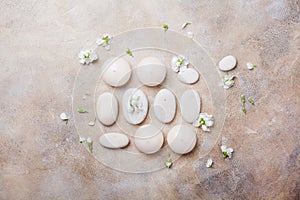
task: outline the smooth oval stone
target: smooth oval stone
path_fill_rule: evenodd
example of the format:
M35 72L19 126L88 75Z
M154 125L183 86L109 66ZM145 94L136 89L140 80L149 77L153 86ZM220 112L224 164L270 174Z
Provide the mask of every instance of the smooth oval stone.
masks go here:
M116 98L113 94L106 92L105 92L98 97L96 107L97 115L100 122L104 125L109 126L113 124L116 120L118 116L118 102Z
M119 87L125 85L129 80L131 76L131 68L129 64L125 59L121 58L115 60L112 64L108 65L104 70L103 76L103 80L109 85L115 87Z
M158 120L164 123L168 123L172 121L174 119L176 111L176 99L174 95L170 90L166 89L163 89L159 91L155 97L153 106L155 115Z
M145 85L150 86L156 86L160 84L165 80L166 74L167 73L165 65L157 58L153 57L147 57L142 60L141 60L136 69L138 79L141 82Z
M196 83L199 79L199 74L196 70L192 68L190 68L186 69L187 70L181 72L181 70L178 74L178 79L182 82L186 84L192 84Z
M117 148L122 148L128 145L129 141L129 139L126 135L118 133L105 133L107 134L103 134L99 139L100 144L105 147L108 148L116 149Z
M194 148L196 144L196 140L197 140L195 131L190 127L186 125L176 125L176 126L172 128L169 132L167 136L167 141L170 148L176 153L181 154L185 154L191 152Z
M146 96L142 90L135 88L129 88L131 89L127 89L124 94L122 100L122 107L123 115L127 122L134 125L139 124L146 118L148 110L148 100ZM138 112L129 112L128 110L128 106L130 103L130 99L133 95L136 96L140 96L140 100L139 100L143 105L143 110Z
M185 121L189 123L193 123L199 116L201 106L201 102L200 97L197 91L193 90L194 89L189 89L183 93L180 99L180 107L182 116Z
M234 56L230 55L227 56L223 58L219 61L219 69L223 71L229 71L235 68L235 67L237 63L236 58Z
M162 132L157 127L153 125L148 124L143 126L142 126L136 131L135 138L135 144L138 150L146 154L152 154L157 152L158 151L159 151L163 144L164 139L163 136Z

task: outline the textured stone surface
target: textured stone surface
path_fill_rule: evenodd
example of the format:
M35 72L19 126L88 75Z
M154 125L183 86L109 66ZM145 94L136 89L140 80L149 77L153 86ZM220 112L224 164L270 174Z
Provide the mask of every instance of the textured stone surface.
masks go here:
M129 1L46 1L13 0L0 2L0 64L1 99L0 134L1 138L0 153L0 199L167 199L300 199L300 127L299 123L300 113L299 97L300 91L300 58L299 1L295 0L232 1L228 0L218 2L189 0L142 1L133 0ZM137 174L124 173L113 170L99 163L78 141L74 122L72 118L67 125L58 118L61 112L72 113L72 89L79 66L77 55L80 50L91 47L102 32L116 34L130 29L153 26L160 27L166 22L170 29L178 30L185 21L193 22L181 33L194 32L194 37L205 49L215 63L228 54L235 55L238 61L237 67L229 73L237 77L235 86L226 91L226 119L222 132L223 141L235 150L232 160L224 160L220 152L221 139L208 155L201 159L192 153L177 160L171 169L164 169L153 173ZM240 109L240 101L239 97L242 93L253 98L256 106L246 105L248 112L245 116ZM205 162L210 156L214 162L214 169L205 168ZM251 71L246 68L246 62L256 63L258 67Z

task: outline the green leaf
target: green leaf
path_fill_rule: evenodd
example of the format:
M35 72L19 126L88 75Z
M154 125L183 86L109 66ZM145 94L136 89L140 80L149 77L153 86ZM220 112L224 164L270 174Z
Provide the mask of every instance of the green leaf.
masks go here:
M92 153L93 149L93 142L91 141L92 142L88 142L88 147L91 153Z
M166 160L165 164L167 168L170 168L172 165L173 164L172 161L171 157L169 156Z
M86 54L84 54L84 58L86 59L90 57L91 53L89 52Z
M134 57L130 49L128 48L127 47L126 52L129 56Z
M206 125L205 120L202 118L201 117L199 122L201 126L202 124L202 126L205 125Z
M250 104L254 105L254 100L252 98L248 97L247 99L249 103L252 103Z
M88 113L88 111L81 108L79 108L76 110L80 113Z
M223 158L227 158L228 156L227 152L222 152L223 154Z
M167 24L163 24L163 27L165 31L165 33L168 29L169 28Z
M244 105L245 101L245 95L241 95L240 99L241 97L241 101Z
M246 115L246 113L247 111L245 107L243 105L242 110Z

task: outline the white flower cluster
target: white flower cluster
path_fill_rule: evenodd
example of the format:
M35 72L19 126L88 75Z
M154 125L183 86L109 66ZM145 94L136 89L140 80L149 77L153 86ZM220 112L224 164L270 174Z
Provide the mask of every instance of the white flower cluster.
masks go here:
M225 158L229 157L230 159L232 157L233 149L231 148L227 148L227 146L226 145L222 145L221 148L222 154L223 152L223 157Z
M193 122L193 126L198 127L202 126L201 127L203 131L209 132L211 130L207 127L209 127L213 126L213 116L206 113L200 113L199 118L195 121Z
M179 73L177 72L182 72L186 70L189 64L189 63L185 57L181 55L177 56L174 56L171 61L171 66L174 72Z
M234 85L234 79L233 81L234 77L235 76L231 76L225 75L223 81L223 87L224 89L228 89Z
M81 51L78 56L80 60L80 63L83 64L88 64L98 59L97 55L94 50L83 50L85 51Z
M96 42L99 46L103 46L106 50L110 50L110 46L112 37L111 35L106 33L107 34L104 34L99 38L96 40Z

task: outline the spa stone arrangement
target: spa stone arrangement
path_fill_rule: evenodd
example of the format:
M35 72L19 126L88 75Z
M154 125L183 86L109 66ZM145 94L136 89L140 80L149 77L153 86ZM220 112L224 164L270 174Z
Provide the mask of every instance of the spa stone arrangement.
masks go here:
M79 55L81 66L74 84L72 104L75 126L81 142L85 145L96 159L103 164L118 171L133 173L143 173L152 172L164 168L177 160L183 155L186 161L198 159L208 154L215 145L220 135L225 118L225 95L223 87L220 87L220 70L225 71L220 60L219 69L202 47L192 39L172 30L163 30L159 28L145 28L125 32L112 38L110 35L103 35L96 43L101 46L92 50L82 51ZM225 66L229 67L227 62L233 63L225 57Z
M128 124L139 126L134 136L134 146L141 152L147 154L153 154L159 151L163 145L164 141L164 135L159 127L152 124L146 124L140 125L148 115L149 103L147 96L141 88L130 88L126 89L121 99L119 99L111 92L104 92L98 96L96 105L97 117L100 122L105 126L111 126L121 117L125 119ZM116 58L104 67L104 72L102 77L105 83L113 89L126 85L134 72L140 84L150 89L154 87L162 86L167 76L177 76L178 84L195 84L199 79L199 73L194 68L190 67L186 57L181 56L173 56L168 67L158 57L148 57L142 58L136 66L132 67L124 57ZM183 93L179 99L180 111L184 121L191 125L177 125L172 128L167 135L167 143L173 152L180 154L186 154L192 151L196 144L196 133L192 123L199 118L201 101L200 96L196 90L192 89L188 89ZM152 105L155 117L163 124L167 124L173 121L177 108L176 97L172 91L166 88L162 88L156 94ZM125 147L130 144L130 139L123 133L109 132L101 135L99 141L103 147L111 149L117 149ZM173 74L168 74L167 68L172 68ZM119 113L119 109L122 109L122 116Z

